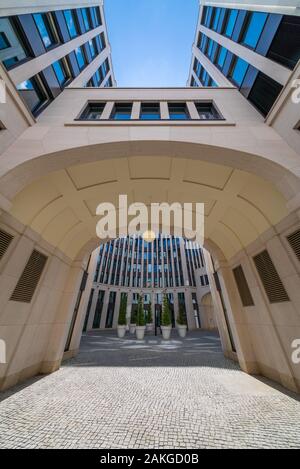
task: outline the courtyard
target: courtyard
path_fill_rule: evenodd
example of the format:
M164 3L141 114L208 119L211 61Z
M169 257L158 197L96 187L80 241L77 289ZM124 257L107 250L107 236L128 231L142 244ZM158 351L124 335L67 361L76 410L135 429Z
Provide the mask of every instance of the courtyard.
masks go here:
M5 392L0 393L0 448L166 448L170 449L229 448L300 448L300 398L267 380L250 376L242 372L236 363L224 358L219 337L213 333L204 331L189 333L186 339L179 339L174 331L170 342L165 342L159 337L147 335L144 341L139 342L129 335L120 341L114 332L97 332L93 331L83 336L80 352L77 357L66 362L58 372L47 376L39 376Z

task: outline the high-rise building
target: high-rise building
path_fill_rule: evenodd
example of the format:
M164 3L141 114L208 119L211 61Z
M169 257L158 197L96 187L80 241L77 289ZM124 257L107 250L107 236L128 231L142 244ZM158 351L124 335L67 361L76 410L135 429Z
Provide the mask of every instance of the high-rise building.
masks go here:
M171 311L173 327L174 327L178 316L179 306L183 306L187 319L188 324L192 329L199 328L211 329L216 327L214 316L209 304L210 290L203 252L198 244L185 241L181 238L160 235L151 242L147 242L141 237L129 237L111 241L100 246L96 260L94 279L88 305L84 329L115 328L117 324L121 294L127 294L128 314L128 323L131 315L136 311L138 302L138 295L143 295L145 309L152 308L152 317L159 325L162 308L163 295L167 294Z
M287 84L294 69L300 58L300 10L298 1L270 1L260 2L256 1L246 2L238 0L224 2L220 0L211 1L200 0L200 9L199 20L193 50L193 55L188 85L194 87L202 86L225 87L232 86L237 87L244 96L265 116L269 113L279 94Z
M64 8L60 7L60 2L48 1L46 6L30 2L13 2L4 8L0 7L0 59L7 73L8 77L34 116L39 115L62 91L66 87L111 87L115 84L108 38L105 22L103 6L103 0L78 2L70 1L64 2Z

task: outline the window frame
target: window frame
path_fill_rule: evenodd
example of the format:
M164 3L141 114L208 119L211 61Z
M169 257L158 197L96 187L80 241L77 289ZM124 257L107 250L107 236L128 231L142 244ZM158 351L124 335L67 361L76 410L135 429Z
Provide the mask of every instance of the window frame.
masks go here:
M116 101L110 114L109 120L114 121L128 121L132 120L132 114L133 106L133 102L127 101ZM122 112L117 110L118 107L122 108L122 107L126 108L126 107L130 108L130 117L128 111L127 116L129 116L129 118L116 118L116 115ZM124 112L124 117L126 114L124 110Z
M47 51L48 51L60 45L60 41L59 36L56 30L55 23L51 15L51 12L47 13L33 13L32 16L39 35L46 50ZM39 15L42 18L47 34L51 43L49 46L46 45L39 27L36 18L34 17Z
M182 102L178 101L179 102L174 102L168 101L168 108L169 120L178 121L188 121L192 120L186 101ZM184 107L186 112L185 113L186 118L176 118L172 117L172 112L170 112L170 109L173 105L174 109L176 107L180 108L181 106ZM180 113L176 112L177 115L180 115L178 114Z

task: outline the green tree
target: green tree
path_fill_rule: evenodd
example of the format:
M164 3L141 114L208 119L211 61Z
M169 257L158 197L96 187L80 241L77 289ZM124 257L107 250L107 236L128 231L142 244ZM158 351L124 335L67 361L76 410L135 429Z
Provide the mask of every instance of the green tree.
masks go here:
M142 295L139 295L138 300L137 320L136 324L138 325L136 326L145 326L145 317L143 301Z
M132 305L131 316L131 324L136 324L137 320L137 312L135 306L136 305Z
M177 324L180 325L185 325L187 324L186 320L186 316L185 309L183 304L180 304L179 308L179 312L177 320Z
M162 313L161 324L163 326L170 326L172 323L171 319L171 315L169 303L168 298L166 294L164 294L163 301Z
M146 320L147 324L151 324L153 322L152 309L152 305L151 300L148 307L149 308L147 312L147 313L146 317L147 316Z
M122 294L121 299L119 313L118 325L122 325L122 326L126 325L126 321L127 303L127 296L126 294Z

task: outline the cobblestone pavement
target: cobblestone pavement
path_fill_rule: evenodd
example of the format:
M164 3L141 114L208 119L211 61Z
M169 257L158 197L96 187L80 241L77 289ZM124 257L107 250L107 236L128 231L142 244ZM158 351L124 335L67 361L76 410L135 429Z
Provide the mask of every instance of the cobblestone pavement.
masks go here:
M84 336L79 356L65 364L59 371L49 376L37 378L0 395L0 447L33 448L232 448L275 448L300 447L300 398L267 381L262 381L242 373L237 365L223 357L219 340L215 335L205 332L191 334L183 341L175 335L169 343L151 336L139 343L129 337L119 341L113 333L93 333Z

